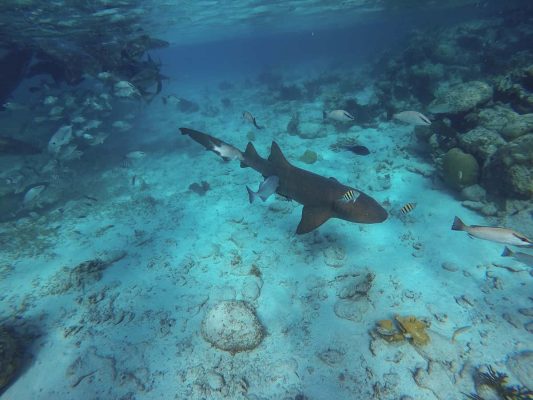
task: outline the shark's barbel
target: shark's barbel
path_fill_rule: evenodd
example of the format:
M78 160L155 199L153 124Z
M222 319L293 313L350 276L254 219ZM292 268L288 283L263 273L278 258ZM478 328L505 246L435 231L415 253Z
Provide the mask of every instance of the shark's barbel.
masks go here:
M277 176L279 180L276 193L289 199L294 200L303 205L302 216L296 231L297 235L307 233L317 228L331 218L337 218L352 222L369 224L374 223L380 223L386 220L388 215L386 211L376 200L356 189L342 184L334 178L327 178L291 165L286 159L277 143L272 141L270 156L266 159L258 155L252 143L248 143L246 150L242 155L241 168L250 167L263 175L263 177ZM213 136L187 128L180 128L181 133L189 136L209 150L213 150L213 145L227 144ZM353 201L345 201L345 194L350 191L357 193Z

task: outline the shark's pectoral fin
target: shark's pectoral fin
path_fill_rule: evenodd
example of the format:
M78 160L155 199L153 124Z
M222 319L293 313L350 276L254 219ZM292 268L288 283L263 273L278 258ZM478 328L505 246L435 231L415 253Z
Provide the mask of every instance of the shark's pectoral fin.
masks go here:
M329 218L333 217L333 212L329 207L317 206L304 206L302 212L302 217L297 229L296 234L303 234L308 233L317 228L327 221Z

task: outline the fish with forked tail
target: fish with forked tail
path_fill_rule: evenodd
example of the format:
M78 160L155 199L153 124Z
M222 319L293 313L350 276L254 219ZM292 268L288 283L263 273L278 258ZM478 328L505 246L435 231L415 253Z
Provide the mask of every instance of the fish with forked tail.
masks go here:
M283 197L294 200L303 205L302 217L295 233L300 234L309 233L323 224L332 217L352 222L371 224L384 222L389 217L385 209L373 198L354 188L342 184L334 178L329 178L295 167L287 161L280 148L276 142L272 142L270 155L267 159L260 156L250 141L243 155L242 168L250 167L260 173L266 178L276 176L279 180L275 192ZM212 143L223 143L219 139L207 134L187 128L180 128L181 133L189 136L209 150L212 150ZM344 197L349 191L354 191L348 198Z
M245 120L251 123L258 129L263 129L263 127L261 127L257 124L256 119L250 112L246 111L244 111L242 115Z
M461 219L456 216L451 228L452 230L463 231L467 232L471 237L475 237L481 239L513 246L528 247L533 247L533 242L523 234L507 228L499 227L493 227L473 225L466 225Z
M505 247L501 255L503 257L511 257L520 262L530 267L533 267L533 255L521 252L515 252L511 250L507 247Z
M263 202L267 200L271 195L275 193L277 188L279 184L279 178L276 176L270 176L264 180L259 186L257 192L253 192L247 185L246 188L248 192L249 198L250 203L253 203L258 196Z

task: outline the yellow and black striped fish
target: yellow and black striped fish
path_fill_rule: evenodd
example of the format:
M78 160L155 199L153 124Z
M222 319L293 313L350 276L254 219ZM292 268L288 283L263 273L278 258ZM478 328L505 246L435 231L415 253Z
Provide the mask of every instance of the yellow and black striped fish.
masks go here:
M405 215L409 213L416 208L417 203L415 203L409 202L411 203L406 203L400 210L403 215Z
M355 202L359 196L360 194L361 193L355 190L349 190L342 196L342 200L346 202Z

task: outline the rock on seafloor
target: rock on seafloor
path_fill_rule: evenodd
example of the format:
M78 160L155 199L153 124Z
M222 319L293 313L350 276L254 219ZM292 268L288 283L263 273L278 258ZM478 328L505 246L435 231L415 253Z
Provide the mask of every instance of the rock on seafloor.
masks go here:
M202 323L201 330L203 338L217 348L231 353L235 353L255 349L261 342L264 336L265 331L255 313L255 309L248 303L243 301L221 301L211 308L206 314Z

